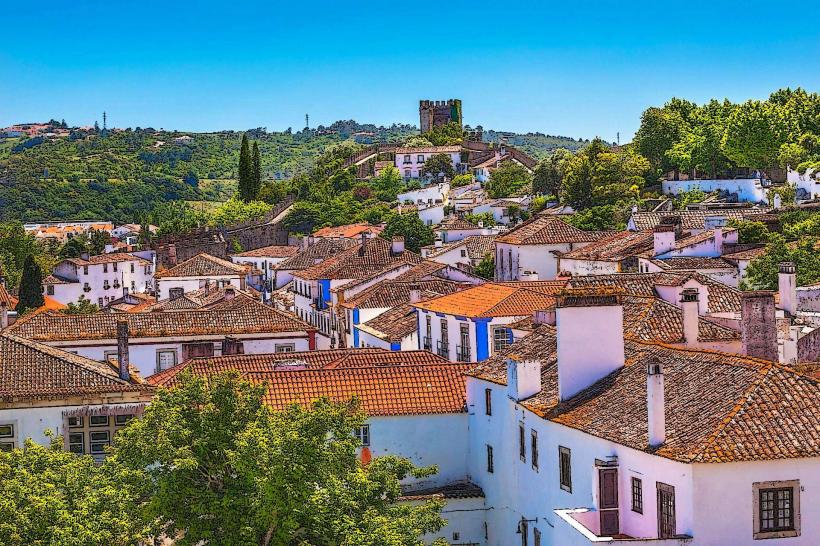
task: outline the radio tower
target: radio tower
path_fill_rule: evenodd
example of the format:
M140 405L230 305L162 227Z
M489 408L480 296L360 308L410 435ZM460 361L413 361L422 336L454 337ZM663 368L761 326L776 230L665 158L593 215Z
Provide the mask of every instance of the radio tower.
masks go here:
M107 128L107 115L105 111L103 113L103 130L104 132Z
M306 112L305 117L305 129L309 129L309 116Z

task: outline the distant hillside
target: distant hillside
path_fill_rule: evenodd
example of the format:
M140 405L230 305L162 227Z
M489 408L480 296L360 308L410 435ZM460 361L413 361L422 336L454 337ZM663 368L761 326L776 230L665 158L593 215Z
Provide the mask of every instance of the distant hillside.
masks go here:
M114 130L106 134L74 129L68 137L52 139L36 138L13 138L0 140L0 221L12 219L31 221L104 218L117 222L136 221L161 202L180 199L192 201L224 201L235 192L239 150L242 132L230 131L211 133L176 132L139 129ZM387 128L348 120L306 131L267 132L264 128L248 130L249 137L259 142L262 158L263 178L267 180L287 179L310 168L316 157L328 147L353 137L354 133L373 133L358 136L364 141L398 142L419 131L415 126L395 124ZM485 140L496 141L504 134L510 142L539 159L558 146L576 150L586 143L569 138L532 134L521 135L486 131Z

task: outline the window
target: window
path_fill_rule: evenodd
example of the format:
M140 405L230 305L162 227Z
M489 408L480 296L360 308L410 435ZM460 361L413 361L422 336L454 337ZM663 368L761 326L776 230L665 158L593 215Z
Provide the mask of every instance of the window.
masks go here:
M104 352L104 361L108 361L112 358L116 360L118 357L118 351L116 350L107 350L105 351Z
M523 423L519 423L519 456L522 462L526 462L526 446L525 427Z
M84 275L88 275L89 273L88 266L86 265L87 266L83 266L83 273Z
M754 501L754 539L760 539L783 538L800 536L800 487L799 480L790 480L788 481L766 482L758 482L753 484Z
M275 353L288 353L295 352L295 344L291 343L287 344L275 344Z
M109 264L105 263L103 265L103 273L107 273L108 271L108 265Z
M159 372L171 368L177 364L177 354L175 350L158 350L157 353L157 367L156 371Z
M406 179L407 178L411 178L411 170L409 169L405 169L404 174Z
M92 455L97 454L104 454L106 446L110 445L110 432L106 429L101 431L94 431L89 433L90 443L90 452Z
M127 425L129 421L131 421L134 417L134 415L125 414L121 415L115 415L115 426L119 427Z
M130 264L130 272L133 273L135 272L135 266L133 262L131 263Z
M89 427L105 427L109 425L109 417L106 415L93 415L89 417Z
M81 416L68 417L68 424L69 428L82 428L84 425L84 418Z
M485 391L485 414L491 417L492 413L492 389L488 388Z
M171 288L169 291L169 299L173 300L182 297L184 294L184 289L180 287L174 287L176 288Z
M535 429L531 429L531 460L532 468L537 471L539 463L538 458L538 441L537 432Z
M486 447L487 451L487 473L493 473L494 471L493 450L492 446L488 444Z
M509 330L505 327L497 327L493 329L493 344L495 352L501 351L509 346Z
M534 528L533 532L533 536L534 540L533 542L534 546L541 546L541 533L539 529L535 528Z
M462 323L460 326L460 344L457 349L457 360L464 362L469 362L471 358L470 344L469 339L469 325Z
M98 300L98 307L101 308L104 306L104 301L102 297L99 297Z
M405 154L403 158L403 162L404 164L408 164L412 162L411 160L411 156L409 154Z
M54 286L52 285L47 285L46 288L47 295L54 295Z
M118 271L118 263L114 262L113 265L113 271L116 272Z
M632 507L632 511L638 513L643 514L642 482L642 480L633 476L631 479Z
M80 432L70 432L68 436L68 448L71 453L80 454L85 454L85 437L84 433Z
M369 425L363 425L354 429L354 435L359 442L361 446L370 446L370 432Z
M16 446L16 428L14 424L10 423L0 424L0 451L12 451Z
M425 156L420 154L418 155L417 156L417 163L424 163L425 161Z
M559 463L560 485L561 489L572 493L571 468L571 449L559 445Z

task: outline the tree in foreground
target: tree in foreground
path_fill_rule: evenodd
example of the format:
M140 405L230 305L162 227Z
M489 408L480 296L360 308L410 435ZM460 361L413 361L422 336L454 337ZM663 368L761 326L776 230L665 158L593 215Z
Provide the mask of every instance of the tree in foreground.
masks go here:
M130 470L109 461L97 466L91 456L78 456L62 449L62 442L55 441L49 448L27 440L24 448L0 453L0 544L9 546L50 545L92 546L127 546L139 543L151 534L151 529L143 523L139 511L143 501L147 482L142 470Z
M389 240L397 236L403 237L407 249L418 253L421 247L433 244L435 237L432 229L428 226L414 213L395 215L388 220L385 228L381 236Z
M397 504L401 480L411 475L420 477L434 472L434 468L416 469L406 459L379 457L364 465L357 457L358 443L351 432L365 420L354 400L342 405L319 399L309 409L294 405L281 412L272 412L262 403L267 387L242 381L236 373L226 373L208 378L184 376L176 389L160 391L143 416L119 433L112 463L135 469L147 469L151 493L144 517L159 524L167 536L174 537L176 546L217 545L411 546L421 545L420 535L440 529L444 523L440 516L441 502L433 501L415 506Z
M42 273L40 267L36 262L33 256L29 254L26 258L24 263L19 292L19 300L16 309L19 314L23 314L27 311L41 307L44 303L42 280Z

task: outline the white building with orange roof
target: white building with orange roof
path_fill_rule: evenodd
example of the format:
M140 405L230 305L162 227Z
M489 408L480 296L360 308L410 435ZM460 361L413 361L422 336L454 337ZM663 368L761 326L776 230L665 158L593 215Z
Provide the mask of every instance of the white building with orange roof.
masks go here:
M140 293L153 290L154 279L152 262L133 254L125 253L109 253L95 256L65 259L56 266L52 274L43 279L44 294L62 304L77 302L82 297L101 308L126 293Z
M241 290L245 289L249 277L255 270L252 266L235 263L203 252L170 268L159 271L154 275L156 287L156 295L158 299L172 297L204 288L207 282L218 287L233 286Z

